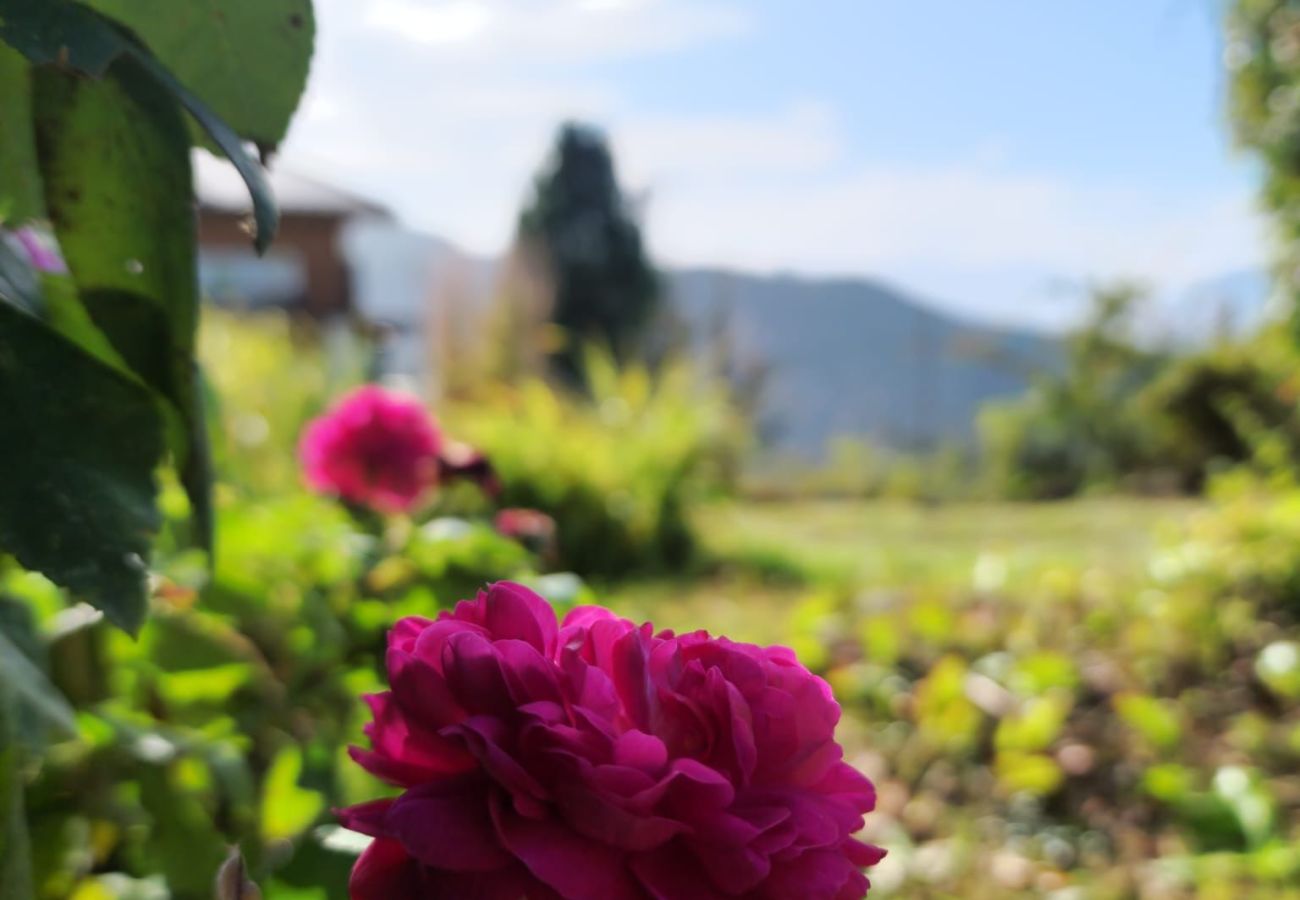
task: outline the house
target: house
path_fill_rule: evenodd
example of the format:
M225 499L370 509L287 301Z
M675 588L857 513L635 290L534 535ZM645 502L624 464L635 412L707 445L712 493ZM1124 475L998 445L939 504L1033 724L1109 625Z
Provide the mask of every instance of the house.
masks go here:
M246 186L230 164L200 150L194 155L195 185L199 211L200 280L204 295L217 304L241 308L277 307L300 312L322 320L353 316L358 312L355 291L356 271L345 249L345 235L359 223L393 223L393 216L381 205L313 179L275 167L269 173L270 185L281 212L280 232L265 256L259 258L252 249L249 229L251 204Z

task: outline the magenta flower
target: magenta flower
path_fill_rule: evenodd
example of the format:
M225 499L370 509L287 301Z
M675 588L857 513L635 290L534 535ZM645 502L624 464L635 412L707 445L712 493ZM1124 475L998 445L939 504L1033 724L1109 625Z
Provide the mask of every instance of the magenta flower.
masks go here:
M325 414L308 425L301 438L299 452L307 483L315 490L340 497L346 501L386 513L407 511L417 504L438 479L438 455L443 440L434 421L419 402L373 385L359 388L344 397Z
M376 838L356 864L350 884L352 900L420 900L445 897L490 900L859 900L870 886L861 869L879 861L884 851L853 838L876 801L872 783L845 762L832 734L840 713L826 683L802 668L790 650L741 644L699 632L678 636L624 620L599 607L577 608L558 626L550 605L525 587L503 581L434 620L412 617L397 622L389 637L387 665L392 690L368 697L375 719L366 729L374 749L353 748L353 758L373 774L403 788L402 795L341 810L344 825Z

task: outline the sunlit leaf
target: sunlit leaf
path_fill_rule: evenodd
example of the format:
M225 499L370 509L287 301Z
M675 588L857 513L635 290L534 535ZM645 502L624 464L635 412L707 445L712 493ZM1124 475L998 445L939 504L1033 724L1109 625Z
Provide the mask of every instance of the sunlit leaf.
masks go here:
M136 33L167 68L242 137L269 149L275 147L283 138L306 82L313 47L315 24L311 0L169 0L166 15L160 15L156 0L83 0L89 5L119 21Z
M300 787L298 783L302 770L302 754L296 746L290 745L281 750L274 759L266 776L262 804L262 834L268 840L282 840L294 838L313 825L325 806L324 798L316 792Z
M996 773L1000 784L1008 793L1025 792L1038 796L1045 796L1054 792L1064 780L1064 775L1056 761L1047 756L1014 751L998 752L996 764Z
M1155 749L1168 750L1177 745L1182 735L1181 721L1174 705L1146 695L1131 693L1115 698L1115 708L1122 720L1135 730Z
M0 43L0 219L15 222L44 218L44 206L37 164L34 133L32 128L31 85L30 64L22 55Z

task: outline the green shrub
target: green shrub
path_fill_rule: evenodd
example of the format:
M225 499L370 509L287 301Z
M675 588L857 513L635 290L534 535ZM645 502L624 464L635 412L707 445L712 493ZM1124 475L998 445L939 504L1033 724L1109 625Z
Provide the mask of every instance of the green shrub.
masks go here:
M669 364L653 375L643 367L618 370L607 357L592 353L586 367L591 393L590 401L560 392L538 379L513 388L498 388L472 404L461 404L446 413L451 430L488 454L502 482L502 504L537 508L556 518L560 566L591 576L618 577L634 573L679 570L691 561L696 546L687 512L694 501L731 483L747 430L722 385L704 378L685 364Z
M1171 362L1138 401L1165 432L1162 444L1167 466L1176 470L1184 488L1198 491L1216 470L1253 461L1273 448L1289 462L1300 461L1300 414L1296 378L1300 357L1288 333L1274 325L1247 340L1222 344Z

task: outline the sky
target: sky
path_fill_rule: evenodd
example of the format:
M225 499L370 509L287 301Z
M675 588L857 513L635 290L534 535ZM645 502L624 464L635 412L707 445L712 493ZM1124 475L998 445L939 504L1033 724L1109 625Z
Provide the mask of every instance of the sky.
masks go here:
M1266 264L1267 235L1254 201L1258 171L1233 145L1227 125L1218 0L541 0L317 0L319 37L308 93L283 150L281 165L368 195L392 208L405 222L479 254L498 254L509 244L518 210L562 120L578 118L606 129L625 188L641 200L649 247L659 263L885 279L968 318L1052 328L1078 311L1082 285L1117 278L1137 279L1166 294Z

